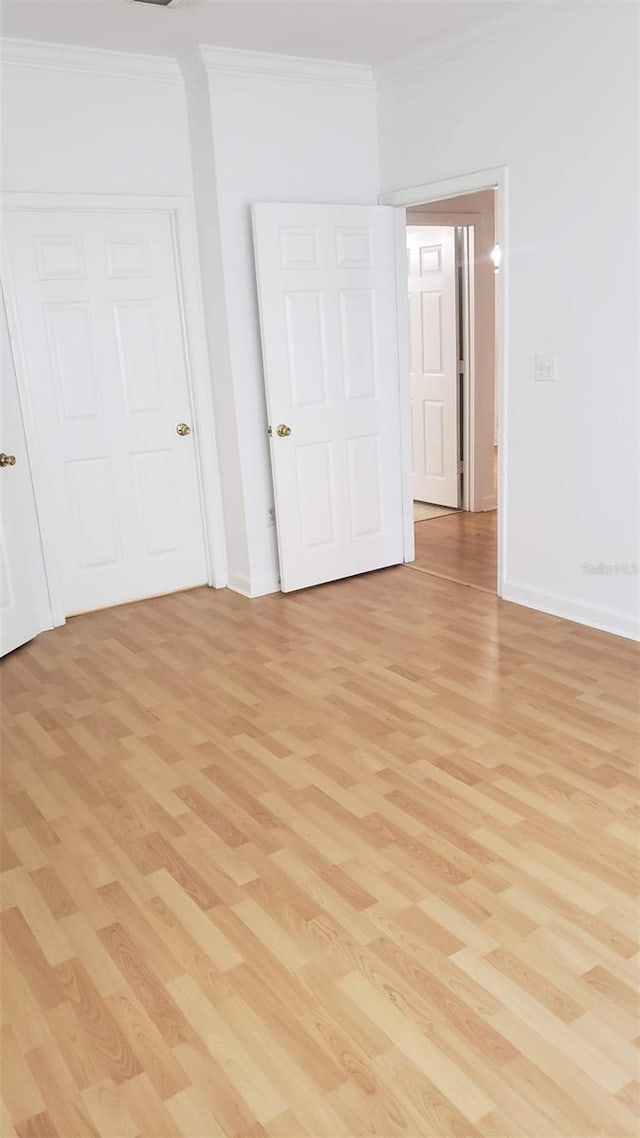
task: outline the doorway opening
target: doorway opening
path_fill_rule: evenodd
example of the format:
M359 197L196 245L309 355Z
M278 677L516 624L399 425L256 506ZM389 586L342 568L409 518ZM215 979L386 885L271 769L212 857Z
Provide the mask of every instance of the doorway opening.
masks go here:
M412 482L415 559L409 567L493 593L497 591L498 561L497 477L498 465L497 396L497 279L500 257L497 233L497 189L488 188L406 207L409 308Z

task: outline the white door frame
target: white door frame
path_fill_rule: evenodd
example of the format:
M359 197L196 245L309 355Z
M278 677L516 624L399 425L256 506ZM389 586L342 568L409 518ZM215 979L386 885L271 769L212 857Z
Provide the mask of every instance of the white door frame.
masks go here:
M508 205L507 196L508 168L504 166L469 173L421 185L389 192L379 195L380 204L399 206L419 205L486 189L498 190L496 217L496 242L500 244L502 256L496 291L496 313L498 332L496 369L498 412L498 557L497 594L503 597L506 559L506 523L505 496L508 458L507 435L507 404L508 288ZM403 323L406 323L407 355L406 365L407 379L401 369L403 405L401 441L403 473L405 536L405 561L414 560L413 510L411 488L411 466L410 405L408 367L408 321L399 315L399 335L403 339Z
M475 326L475 225L461 225L464 254L462 268L462 336L461 355L464 362L463 383L463 447L462 510L474 511L476 504L475 475L475 401L476 389Z
M194 422L196 463L209 585L219 589L227 585L227 556L211 385L205 335L197 241L192 204L188 198L175 196L118 195L19 192L6 192L1 195L5 226L9 214L17 212L162 212L168 216L171 228L177 287L180 303L188 389ZM52 625L65 624L65 616L59 566L54 538L57 510L56 502L44 473L44 465L36 443L35 422L17 316L17 302L6 253L2 265L10 334L15 359L17 380L42 541L43 555L51 605Z

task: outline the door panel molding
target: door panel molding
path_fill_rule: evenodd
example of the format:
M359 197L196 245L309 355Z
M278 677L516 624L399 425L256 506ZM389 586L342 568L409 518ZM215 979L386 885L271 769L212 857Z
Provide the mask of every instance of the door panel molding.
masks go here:
M252 215L267 406L272 427L271 452L282 591L286 592L376 569L403 561L403 524L396 288L396 212L379 206L329 203L253 203Z
M189 397L194 413L194 436L196 464L207 566L207 583L218 588L227 586L227 556L211 386L204 327L198 251L192 203L189 198L173 196L121 195L6 192L1 195L5 226L10 227L12 215L33 212L105 214L159 213L168 216L179 308L178 316L184 347L185 367ZM8 255L5 250L2 263L2 274L5 287L9 328L16 366L17 381L41 531L44 561L54 626L66 623L56 538L56 501L44 472L45 465L38 451L36 425L21 336L17 302ZM120 271L126 273L127 259L135 250L124 250Z
M454 227L444 226L429 227L408 225L406 230L409 267L407 286L410 300L411 370L411 389L414 444L413 457L414 481L413 491L415 499L449 507L458 508L460 499L459 449L460 435L459 414L460 406L458 352L458 305L456 267L456 236Z

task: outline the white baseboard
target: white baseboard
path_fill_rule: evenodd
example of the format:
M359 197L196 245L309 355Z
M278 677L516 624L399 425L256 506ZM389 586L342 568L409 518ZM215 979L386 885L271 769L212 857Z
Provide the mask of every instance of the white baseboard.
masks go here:
M574 601L569 598L537 590L505 580L501 599L620 636L634 640L640 640L640 620L632 616Z
M228 586L231 590L251 599L281 591L279 578L271 576L260 579L251 580L243 575L237 574L231 570L229 571Z

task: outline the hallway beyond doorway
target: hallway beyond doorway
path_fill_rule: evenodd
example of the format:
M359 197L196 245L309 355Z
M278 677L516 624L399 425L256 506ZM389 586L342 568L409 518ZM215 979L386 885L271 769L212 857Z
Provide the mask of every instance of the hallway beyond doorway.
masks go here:
M420 522L438 517L445 516L457 510L452 508L414 500L413 507L413 515L414 523Z
M419 522L415 526L415 561L409 564L409 568L447 579L495 594L497 587L497 510L480 513L454 511L446 515Z

